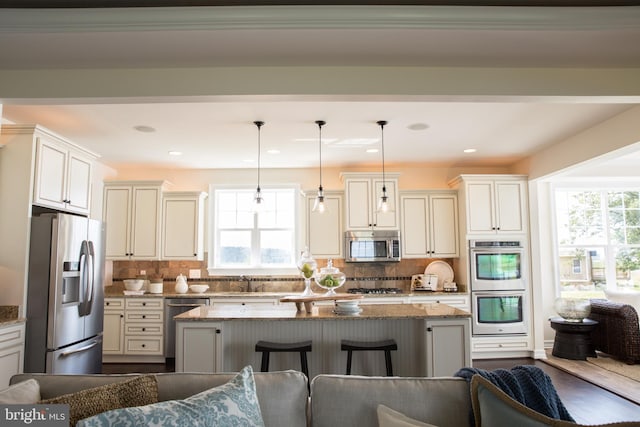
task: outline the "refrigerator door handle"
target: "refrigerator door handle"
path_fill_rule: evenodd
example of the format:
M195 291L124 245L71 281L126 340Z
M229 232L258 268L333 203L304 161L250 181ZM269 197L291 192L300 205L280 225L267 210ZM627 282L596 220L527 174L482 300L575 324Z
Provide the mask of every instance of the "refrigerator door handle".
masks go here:
M86 346L85 346L72 350L61 353L60 352L60 357L67 357L72 355L75 354L87 351L99 344L99 342L98 341L94 341Z
M79 268L80 294L82 298L78 307L79 314L81 317L87 315L87 297L88 279L87 274L89 253L88 248L88 244L86 240L83 240L81 244L80 253L79 264Z
M87 241L88 252L87 265L87 276L86 281L87 287L85 290L85 315L89 315L91 313L94 300L95 292L95 254L94 245L92 241Z

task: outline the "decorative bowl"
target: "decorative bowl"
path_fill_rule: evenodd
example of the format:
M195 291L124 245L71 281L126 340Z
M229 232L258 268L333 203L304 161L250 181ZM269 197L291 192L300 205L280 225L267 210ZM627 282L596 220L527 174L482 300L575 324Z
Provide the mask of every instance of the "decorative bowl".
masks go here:
M198 284L191 284L193 285L189 285L189 289L193 292L198 293L202 293L209 289L209 287L208 285Z
M590 315L591 307L589 299L573 298L557 298L555 302L555 309L559 316L565 320L571 322L581 322Z
M333 267L332 260L328 260L327 266L321 269L314 277L316 284L322 288L327 290L326 295L333 295L337 292L334 290L340 287L345 283L346 279L346 275L337 268Z
M127 280L123 280L124 284L126 290L134 291L138 291L142 289L144 282L144 280L140 279L125 279Z

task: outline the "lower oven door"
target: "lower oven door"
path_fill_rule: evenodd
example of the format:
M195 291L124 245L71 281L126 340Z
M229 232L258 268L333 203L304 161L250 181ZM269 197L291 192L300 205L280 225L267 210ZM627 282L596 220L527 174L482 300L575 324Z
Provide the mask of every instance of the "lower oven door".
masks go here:
M473 335L520 335L527 334L528 330L528 305L525 291L489 291L487 292L472 292L472 310L473 316L472 331Z

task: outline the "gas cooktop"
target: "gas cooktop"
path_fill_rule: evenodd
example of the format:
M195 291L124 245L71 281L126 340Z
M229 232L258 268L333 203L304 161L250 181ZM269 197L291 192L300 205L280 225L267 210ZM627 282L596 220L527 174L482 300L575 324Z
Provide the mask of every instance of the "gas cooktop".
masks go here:
M356 294L400 294L404 292L399 288L352 288L347 290L347 293Z

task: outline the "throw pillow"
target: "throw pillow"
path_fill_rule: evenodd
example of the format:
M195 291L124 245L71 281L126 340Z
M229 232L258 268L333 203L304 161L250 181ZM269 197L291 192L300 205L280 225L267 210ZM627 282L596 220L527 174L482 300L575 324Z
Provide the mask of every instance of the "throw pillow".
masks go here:
M247 426L264 427L262 416L257 398L253 373L251 366L246 366L231 380L225 384L202 392L182 400L165 401L154 404L132 408L128 408L109 411L80 421L77 427L138 426L154 425L166 427L173 426Z
M413 419L384 405L379 404L377 408L378 423L380 427L436 427L436 426Z
M41 404L69 404L70 425L74 427L79 420L113 409L143 405L158 402L158 390L157 381L154 375L141 375L128 380L113 383L40 401Z
M479 375L474 375L471 380L471 390L472 404L476 427L541 427L545 426L560 427L587 427L587 426L567 421L554 419L539 413L523 405L506 394L490 381ZM614 423L598 425L598 427L629 427L638 426L638 422L618 422Z
M1 391L0 392L0 404L35 404L41 399L39 383L34 379L29 379L16 384L15 384Z

